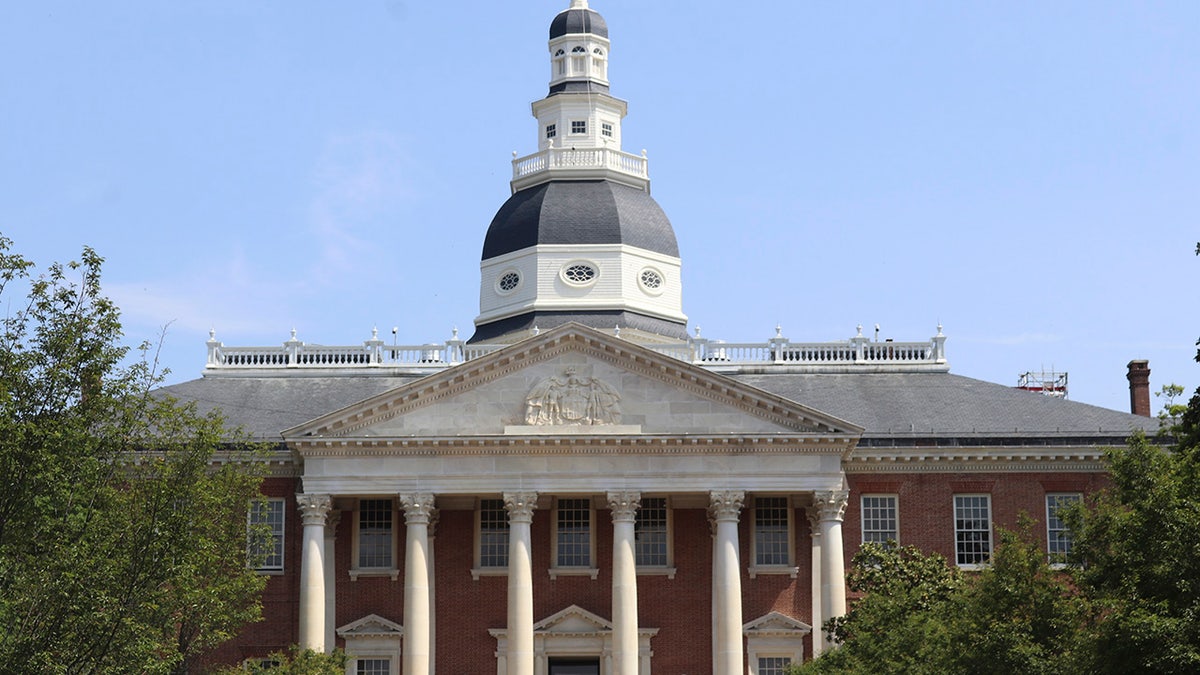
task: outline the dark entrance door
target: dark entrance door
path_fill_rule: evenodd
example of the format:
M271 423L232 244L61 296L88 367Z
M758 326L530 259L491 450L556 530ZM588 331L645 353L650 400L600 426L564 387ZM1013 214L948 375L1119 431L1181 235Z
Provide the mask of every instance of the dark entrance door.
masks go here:
M549 662L549 675L599 675L600 671L599 659L577 658L571 658L567 659L551 659Z

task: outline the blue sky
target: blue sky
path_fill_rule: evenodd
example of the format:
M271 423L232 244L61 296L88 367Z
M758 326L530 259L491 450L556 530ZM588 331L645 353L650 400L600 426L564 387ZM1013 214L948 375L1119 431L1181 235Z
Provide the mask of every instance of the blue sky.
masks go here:
M778 322L793 341L848 339L859 324L896 340L926 340L943 323L953 372L1011 385L1024 370L1067 370L1073 400L1127 410L1126 362L1150 358L1153 384L1200 384L1193 343L1200 334L1199 261L1193 254L1200 226L1200 2L836 3L594 0L610 25L612 93L631 103L623 128L626 151L648 150L654 195L674 222L684 263L684 309L706 337L737 341L766 340ZM568 0L506 2L149 0L94 3L44 0L6 5L0 15L0 231L40 264L73 258L86 243L106 257L105 288L122 308L129 342L166 336L161 356L175 382L200 375L209 327L228 345L279 345L294 327L308 343L355 344L397 325L401 344L443 341L457 325L465 337L478 310L478 262L486 225L509 193L511 151L533 152L537 133L528 103L545 95L549 72L545 29Z

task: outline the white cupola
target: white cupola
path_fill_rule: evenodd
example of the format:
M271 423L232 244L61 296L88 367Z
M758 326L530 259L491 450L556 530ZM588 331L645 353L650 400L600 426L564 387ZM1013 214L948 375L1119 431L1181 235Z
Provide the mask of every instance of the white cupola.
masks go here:
M682 311L680 261L674 231L666 215L650 195L647 157L621 150L621 123L628 105L609 93L608 66L610 43L606 21L583 0L574 0L552 20L549 33L551 73L548 96L531 104L538 126L537 153L513 159L512 195L498 211L486 234L481 265L480 313L471 342L515 340L536 328L547 329L571 320L602 329L622 329L622 336L673 340L686 339L686 317Z

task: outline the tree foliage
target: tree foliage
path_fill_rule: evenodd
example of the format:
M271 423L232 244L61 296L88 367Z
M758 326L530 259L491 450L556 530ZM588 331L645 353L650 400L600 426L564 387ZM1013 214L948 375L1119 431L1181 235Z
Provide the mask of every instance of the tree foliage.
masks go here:
M978 572L964 573L949 566L940 555L926 555L914 547L892 548L866 543L852 561L847 587L865 595L854 604L847 615L825 625L840 646L798 669L795 673L907 673L926 674L963 673L1029 674L1073 672L1074 642L1085 614L1082 603L1060 573L1051 569L1041 548L1029 533L1029 524L1024 522L1022 535L1003 531L990 566Z
M138 359L123 346L118 309L100 292L101 257L85 248L78 262L52 265L38 275L32 263L11 250L11 242L0 236L0 298L6 309L0 336L0 671L51 673L183 673L197 653L229 637L246 622L259 618L259 597L264 581L246 566L246 506L256 495L261 479L260 464L222 444L227 437L219 417L203 415L152 393L159 378L144 346Z
M229 668L218 671L218 675L344 675L348 657L340 648L328 654L307 649L303 650L293 647L289 653L273 653L264 662Z

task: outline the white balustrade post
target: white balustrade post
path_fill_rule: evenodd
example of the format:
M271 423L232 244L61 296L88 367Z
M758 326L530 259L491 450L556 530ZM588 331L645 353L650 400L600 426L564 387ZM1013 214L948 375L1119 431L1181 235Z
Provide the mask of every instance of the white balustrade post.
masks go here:
M715 558L716 566L714 570L717 599L717 622L716 675L739 675L743 667L742 605L740 580L741 572L738 535L738 521L744 498L744 491L712 491L710 495L710 508L718 526L714 544L717 550Z
M613 675L639 675L638 616L635 535L636 512L640 505L640 494L636 492L608 492L607 497L613 520L613 570L612 585L614 666L612 671Z
M811 551L811 570L812 622L814 630L812 634L813 658L817 657L822 653L824 645L824 639L821 627L824 621L821 604L822 590L821 562L822 558L822 542L820 526L820 513L816 507L810 507L807 512L810 525Z
M324 542L326 518L331 509L332 501L328 494L298 494L297 501L303 524L303 535L300 579L299 626L299 644L302 649L311 649L318 652L326 651L325 634L326 610L325 601Z
M818 492L814 493L814 504L819 512L821 536L821 562L822 584L821 605L823 620L827 620L844 615L846 611L846 594L842 531L844 513L848 500L848 492L844 490ZM833 646L827 643L825 647Z
M428 556L428 528L434 507L434 495L426 493L400 494L400 502L404 509L407 528L405 569L403 671L407 675L431 675L430 662L430 598Z
M536 508L537 494L533 492L516 492L503 494L509 521L508 598L507 631L508 645L507 660L507 675L534 675L533 590L531 563L531 525L533 512Z

